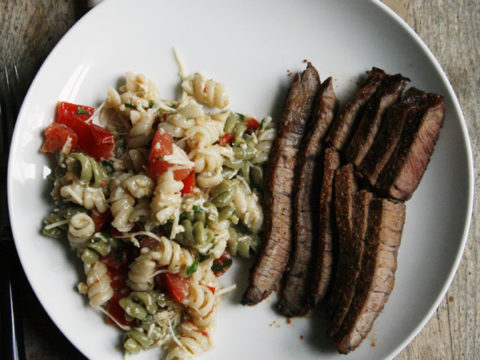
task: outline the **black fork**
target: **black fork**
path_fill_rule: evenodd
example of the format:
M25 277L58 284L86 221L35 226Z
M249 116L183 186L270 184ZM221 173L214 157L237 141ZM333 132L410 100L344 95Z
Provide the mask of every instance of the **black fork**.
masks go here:
M3 68L3 80L0 86L0 114L1 122L0 135L1 153L0 164L1 168L0 179L1 184L0 191L0 251L2 260L0 262L2 282L0 286L2 311L0 355L1 359L25 359L22 325L19 315L19 310L15 305L15 292L13 291L12 280L14 271L19 271L16 261L16 253L14 247L8 214L6 183L6 178L8 157L11 139L20 104L20 85L17 67L13 66L13 75L9 75L6 65Z

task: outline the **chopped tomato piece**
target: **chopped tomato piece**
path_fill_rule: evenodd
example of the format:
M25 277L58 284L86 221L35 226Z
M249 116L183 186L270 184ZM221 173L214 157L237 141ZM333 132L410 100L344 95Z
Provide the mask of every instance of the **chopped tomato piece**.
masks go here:
M93 157L98 161L104 159L108 159L112 157L115 142L113 134L107 130L97 125L87 121L94 112L95 109L91 107L64 102L59 102L56 111L56 117L55 121L60 124L63 124L69 127L76 133L78 138L77 149Z
M231 142L233 138L233 134L230 133L226 133L224 136L219 139L219 141L218 141L221 146L225 146Z
M45 141L41 149L42 152L49 152L60 151L70 137L71 145L70 149L73 151L76 148L78 140L77 134L70 128L64 124L52 123L45 130Z
M86 106L65 102L58 102L56 110L56 121L64 124L68 126L73 122L77 120L81 120L84 122L90 118L93 114L95 110L93 107Z
M107 271L107 272L111 280L111 285L114 291L119 291L126 287L127 271L127 267L123 268L125 269L119 270L109 267L108 266Z
M128 256L126 252L120 249L114 249L109 254L105 256L100 258L99 260L103 262L107 267L112 268L118 270L126 266L128 260Z
M165 172L171 167L176 165L164 160L164 156L173 154L173 139L171 135L166 132L160 127L156 132L152 141L149 158L148 173L151 177L155 179ZM173 171L175 180L180 181L184 180L190 173L192 169L177 169Z
M91 215L90 215L95 225L95 232L98 232L102 230L110 219L111 215L110 211L106 211L102 213L98 213L97 211L92 211Z
M181 193L182 195L192 193L195 187L195 172L193 169L188 176L184 179L183 178L183 183L184 185L181 191Z
M110 300L106 310L109 314L112 317L120 324L126 326L132 326L135 324L135 320L129 321L125 320L125 312L119 303L119 300L129 295L130 291L127 287L121 290L122 291L115 292L113 296ZM107 317L107 321L109 324L117 326L117 324L109 317Z
M212 293L213 294L215 294L216 289L214 288L216 287L206 286Z
M258 121L254 118L253 117L248 120L247 125L248 130L256 130L258 129L260 125Z
M218 277L222 275L229 269L232 264L232 257L230 253L227 248L224 252L220 257L214 260L212 265L212 269L215 275Z
M189 293L189 287L188 278L183 277L177 274L167 273L163 273L155 276L155 281L158 287L167 292L172 298L174 300L180 303L183 303L187 297Z

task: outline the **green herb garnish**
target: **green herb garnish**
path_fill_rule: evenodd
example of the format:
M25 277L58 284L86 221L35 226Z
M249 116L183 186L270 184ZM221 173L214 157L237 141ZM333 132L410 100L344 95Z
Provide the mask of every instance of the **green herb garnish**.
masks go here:
M153 108L153 107L155 104L153 100L150 100L149 104L149 108Z
M80 115L81 114L89 114L89 111L80 107L77 107L76 113Z
M187 268L187 275L190 275L197 271L198 267L199 259L196 259L192 264L192 265Z
M204 210L200 207L196 205L193 205L192 208L194 212L198 213L202 213L203 211Z
M226 259L226 260L219 264L213 264L211 268L212 271L221 271L225 269L223 268L230 267L228 266L232 265L232 259Z
M240 119L241 120L243 121L245 119L245 115L240 113L235 113Z
M124 103L124 106L128 108L135 109L136 109L136 106L132 104L128 103Z
M199 262L202 262L209 259L210 257L209 255L201 254L200 254L199 258Z

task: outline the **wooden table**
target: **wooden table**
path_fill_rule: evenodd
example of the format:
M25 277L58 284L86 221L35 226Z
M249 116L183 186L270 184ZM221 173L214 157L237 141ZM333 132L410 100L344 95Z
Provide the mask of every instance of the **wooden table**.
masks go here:
M460 0L456 1L442 0L383 0L394 10L420 35L436 56L451 81L462 106L470 133L475 163L480 155L480 42L480 0ZM422 331L403 352L398 355L397 360L416 359L480 359L480 273L477 266L480 262L480 225L473 216L469 239L463 259L451 287L433 317ZM0 63L10 68L15 62L21 75L21 92L25 92L42 62L61 37L86 10L85 4L80 1L56 0L18 0L14 1L0 0ZM20 307L23 311L26 354L28 359L83 358L54 326L36 299L20 270L18 275ZM475 197L474 213L478 208L478 196ZM475 171L475 182L479 181L479 170Z

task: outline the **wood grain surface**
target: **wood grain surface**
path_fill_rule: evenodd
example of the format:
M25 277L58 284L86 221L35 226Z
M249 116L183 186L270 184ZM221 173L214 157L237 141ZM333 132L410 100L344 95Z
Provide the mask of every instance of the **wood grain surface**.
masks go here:
M446 72L460 101L469 130L475 165L479 162L480 150L480 0L383 0L386 4L399 14L423 39L435 55ZM462 261L454 280L440 306L426 326L412 342L397 356L396 360L419 359L425 360L436 359L480 359L480 272L477 267L480 262L480 227L474 214L467 244ZM85 2L62 0L0 0L0 65L10 69L16 63L21 77L21 92L25 92L46 56L64 34L86 10ZM17 290L23 315L26 354L28 359L58 359L63 358L84 359L55 327L38 302L19 267L16 283L20 285ZM474 213L479 209L478 189L475 193ZM475 169L475 185L479 183L479 171Z

